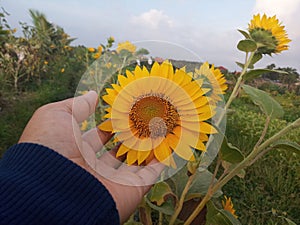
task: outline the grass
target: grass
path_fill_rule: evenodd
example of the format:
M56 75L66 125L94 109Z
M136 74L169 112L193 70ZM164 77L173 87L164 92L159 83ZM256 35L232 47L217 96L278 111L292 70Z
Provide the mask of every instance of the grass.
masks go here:
M1 95L0 96L0 109L1 107L0 116L0 158L6 150L8 148L17 142L22 133L27 123L36 109L45 104L65 99L74 96L75 91L80 78L77 74L75 77L73 71L66 71L66 74L56 79L45 80L40 86L30 85L27 86L27 90L19 93L13 93L8 89L0 90Z
M282 217L286 217L293 220L296 224L300 224L300 191L300 169L300 156L293 153L282 150L273 150L266 155L246 170L246 175L244 179L239 178L235 178L224 187L225 194L232 197L237 213L242 224L265 225L286 224ZM264 124L264 117L255 106L244 99L239 99L233 106L235 113L228 116L227 133L229 141L241 149L246 155L252 149L259 137ZM278 119L271 122L267 136L274 134L279 129L283 127L288 123L284 120ZM285 138L300 143L300 128L292 132ZM289 108L285 118L292 118L297 111L297 107L291 107L285 100L284 109ZM277 98L283 100L286 98Z

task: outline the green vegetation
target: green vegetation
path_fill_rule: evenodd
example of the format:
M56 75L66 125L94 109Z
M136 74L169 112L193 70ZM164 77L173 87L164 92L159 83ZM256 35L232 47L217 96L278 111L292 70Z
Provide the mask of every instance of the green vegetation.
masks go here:
M284 224L283 220L280 216L286 217L292 219L296 224L300 223L299 217L300 209L300 195L299 190L300 186L299 173L300 164L299 155L283 150L273 150L246 170L246 175L244 179L236 177L224 187L225 194L232 196L240 221L244 224ZM264 127L265 120L265 116L259 112L258 108L249 102L246 96L237 100L233 106L234 111L228 116L227 123L227 136L230 142L234 144L245 153L248 153L258 140ZM270 136L287 125L288 121L281 119L276 119L271 122L266 136ZM285 114L284 118L290 118L299 113L298 108L294 106L292 107L288 104L285 108ZM300 128L286 135L286 139L300 143ZM287 96L282 96L280 103L285 106ZM295 96L292 98L300 100L300 96Z

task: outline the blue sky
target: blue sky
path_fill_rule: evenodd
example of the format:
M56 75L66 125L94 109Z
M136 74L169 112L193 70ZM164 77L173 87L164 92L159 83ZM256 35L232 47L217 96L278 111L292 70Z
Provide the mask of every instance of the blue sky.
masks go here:
M12 15L7 18L12 27L19 28L18 21L31 23L28 9L35 9L43 12L50 21L64 28L66 32L77 39L73 45L97 46L101 43L105 43L106 37L113 36L118 43L128 40L142 47L148 48L153 56L157 56L205 61L218 65L222 65L232 70L239 70L234 61L242 61L245 56L236 49L236 45L242 37L236 29L246 29L249 22L256 12L265 13L270 16L276 14L279 19L286 27L289 37L292 41L290 45L290 50L271 57L267 56L258 65L264 67L274 62L279 67L291 66L300 71L300 26L297 22L300 18L297 14L300 10L300 0L228 0L224 1L218 0L131 0L123 1L112 0L108 1L100 0L83 1L59 0L46 1L38 0L0 0L0 4Z

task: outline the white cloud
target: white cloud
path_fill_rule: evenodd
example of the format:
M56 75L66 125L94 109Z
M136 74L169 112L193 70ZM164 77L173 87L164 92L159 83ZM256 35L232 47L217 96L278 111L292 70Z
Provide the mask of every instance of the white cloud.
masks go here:
M174 22L173 22L171 18L162 11L161 10L153 9L152 9L147 12L145 12L141 14L138 16L134 16L131 18L131 22L134 24L139 24L149 28L156 29L160 27L173 27Z

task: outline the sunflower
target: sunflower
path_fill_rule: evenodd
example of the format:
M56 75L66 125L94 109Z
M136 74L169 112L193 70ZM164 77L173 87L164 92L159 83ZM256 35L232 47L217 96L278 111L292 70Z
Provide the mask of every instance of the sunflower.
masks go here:
M235 211L233 204L231 200L231 197L227 198L227 196L223 196L225 197L225 201L222 200L222 203L224 210L229 211L235 218L239 218L238 217L235 213L236 209Z
M177 167L172 154L174 152L183 159L191 161L195 160L194 149L202 151L205 151L205 143L208 139L209 134L216 133L216 129L211 125L205 121L211 118L215 113L214 107L210 106L208 99L205 95L209 90L202 87L202 80L193 80L183 67L174 71L172 64L165 60L161 65L155 62L149 72L145 67L141 68L137 65L133 72L126 70L126 76L122 75L118 75L118 84L112 84L112 88L106 89L107 94L102 97L104 101L108 103L107 113L104 117L108 119L99 125L99 129L115 133L114 140L121 143L116 155L118 157L126 154L126 160L129 165L136 163L139 165L148 163L154 158L168 166Z
M260 14L258 14L253 16L253 18L250 22L248 29L251 37L254 40L258 43L258 51L263 54L267 54L271 55L273 53L279 53L285 50L288 50L288 44L291 40L288 37L286 32L284 28L275 16L271 17L268 17L264 14L261 18Z
M206 62L201 65L199 69L195 69L194 78L197 79L203 80L204 86L210 89L210 90L207 94L210 98L210 103L215 103L222 100L221 95L223 95L227 89L226 79L219 69L215 69L213 64L210 69L210 67L208 62Z

